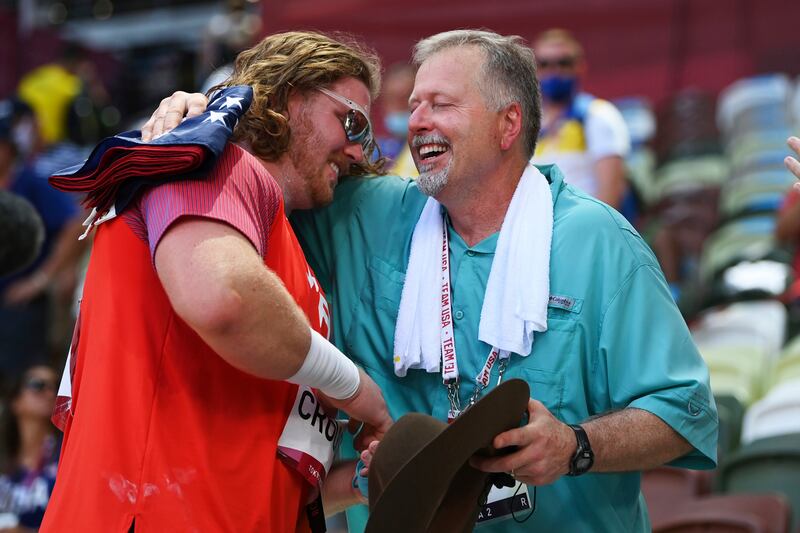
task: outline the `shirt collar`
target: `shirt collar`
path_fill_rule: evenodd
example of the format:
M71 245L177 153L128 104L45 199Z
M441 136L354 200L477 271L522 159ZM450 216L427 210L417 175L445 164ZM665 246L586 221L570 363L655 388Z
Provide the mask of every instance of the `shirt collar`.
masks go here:
M441 206L441 210L444 215L447 224L451 250L457 252L470 250L477 253L486 254L493 254L496 248L499 232L494 233L470 248L452 227L449 216L446 216L446 210L444 206ZM535 165L538 170L546 177L549 183L554 204L558 195L565 185L564 177L559 168L554 164L546 165Z

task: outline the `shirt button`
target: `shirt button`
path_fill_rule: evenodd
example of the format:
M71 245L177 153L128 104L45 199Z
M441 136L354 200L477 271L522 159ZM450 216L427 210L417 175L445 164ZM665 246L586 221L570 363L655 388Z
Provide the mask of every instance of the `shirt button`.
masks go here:
M467 250L466 254L471 257L475 256L476 253L472 250Z
M455 315L454 315L457 320L461 320L463 318L464 314L461 310L459 310L455 312Z

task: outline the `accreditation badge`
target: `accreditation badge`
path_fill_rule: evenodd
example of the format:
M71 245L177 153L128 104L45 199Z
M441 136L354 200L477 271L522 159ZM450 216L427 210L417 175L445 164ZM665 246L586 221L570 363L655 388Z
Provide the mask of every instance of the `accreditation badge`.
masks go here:
M488 494L486 503L480 509L477 521L478 526L487 523L494 523L509 518L513 515L519 516L523 518L527 515L531 508L532 504L530 499L527 484L517 481L513 487L499 487L493 486Z
M311 388L304 386L300 386L292 409L278 443L278 456L288 465L295 470L316 489L321 487L330 469L345 429L345 423L328 416Z

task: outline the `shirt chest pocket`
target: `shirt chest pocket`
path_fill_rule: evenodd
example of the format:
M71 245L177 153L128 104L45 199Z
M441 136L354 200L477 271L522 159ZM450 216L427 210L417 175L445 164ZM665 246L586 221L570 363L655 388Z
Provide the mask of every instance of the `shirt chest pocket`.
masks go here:
M547 311L548 331L562 331L568 333L574 332L577 326L580 315L583 305L583 299L575 298L567 296L551 295L549 301Z
M532 353L526 357L513 356L509 366L508 377L516 377L524 380L529 384L532 398L542 402L555 417L561 419L564 414L568 393L568 384L565 376L576 375L579 358L575 352L580 343L578 329L583 300L564 296L551 296L548 308L548 328L546 332L535 334Z
M368 359L379 351L391 366L391 355L395 328L405 275L380 258L374 256L370 258L364 283L361 288L350 326L346 334L345 342L349 350Z
M374 306L379 309L388 312L392 317L396 319L399 309L403 285L405 280L405 274L397 270L390 264L377 257L373 256L370 260L368 267L368 275L367 284L372 286L371 294ZM369 300L370 294L362 293L361 301L365 303L365 300Z

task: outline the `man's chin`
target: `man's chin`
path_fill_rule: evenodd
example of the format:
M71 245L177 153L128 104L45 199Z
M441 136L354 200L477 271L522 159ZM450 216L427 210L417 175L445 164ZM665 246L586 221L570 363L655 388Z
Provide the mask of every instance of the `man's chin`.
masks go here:
M335 183L329 188L322 188L318 190L314 191L312 198L312 208L319 208L324 207L332 203L334 195Z
M447 179L437 175L428 175L422 174L415 180L418 188L422 193L428 196L435 197L440 193L447 183Z

